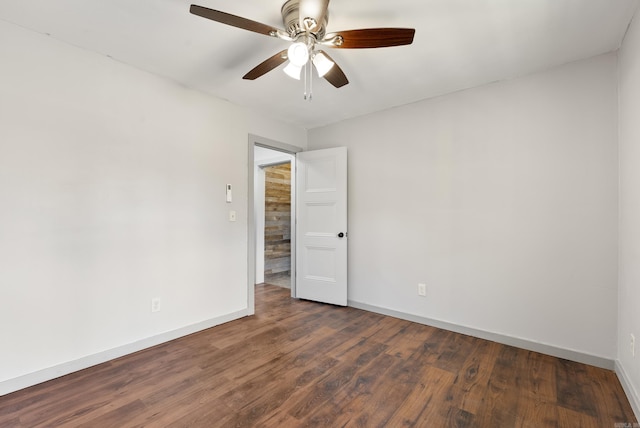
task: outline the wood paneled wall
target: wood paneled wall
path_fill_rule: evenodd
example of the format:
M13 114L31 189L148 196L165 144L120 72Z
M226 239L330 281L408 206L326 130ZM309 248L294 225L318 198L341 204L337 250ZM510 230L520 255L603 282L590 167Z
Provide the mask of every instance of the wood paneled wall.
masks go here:
M291 164L286 164L264 167L265 175L265 275L276 274L289 275L291 266L291 242L290 238L291 230Z

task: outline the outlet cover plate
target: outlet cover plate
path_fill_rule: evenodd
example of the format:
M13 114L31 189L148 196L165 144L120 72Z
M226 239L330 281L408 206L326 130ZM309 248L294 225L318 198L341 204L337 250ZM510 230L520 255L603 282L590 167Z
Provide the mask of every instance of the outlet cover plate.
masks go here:
M421 296L426 296L426 284L422 283L419 283L418 286L418 295Z
M161 299L158 297L151 299L151 312L159 312L161 308Z

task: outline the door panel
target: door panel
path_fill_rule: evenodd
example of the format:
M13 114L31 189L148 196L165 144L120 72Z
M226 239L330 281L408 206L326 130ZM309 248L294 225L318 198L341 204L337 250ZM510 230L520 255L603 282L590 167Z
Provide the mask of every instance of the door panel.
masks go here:
M347 302L347 156L346 147L304 152L298 153L296 173L297 189L297 277L296 297L304 299L345 306Z

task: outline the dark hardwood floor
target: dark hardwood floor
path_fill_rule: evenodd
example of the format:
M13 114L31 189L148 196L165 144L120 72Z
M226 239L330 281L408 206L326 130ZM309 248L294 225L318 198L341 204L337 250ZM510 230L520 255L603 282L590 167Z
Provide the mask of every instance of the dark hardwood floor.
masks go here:
M470 427L614 427L615 423L637 422L614 372L363 311L289 299L289 290L267 285L256 287L256 316L238 320L8 395L0 397L0 427L218 427L377 426Z

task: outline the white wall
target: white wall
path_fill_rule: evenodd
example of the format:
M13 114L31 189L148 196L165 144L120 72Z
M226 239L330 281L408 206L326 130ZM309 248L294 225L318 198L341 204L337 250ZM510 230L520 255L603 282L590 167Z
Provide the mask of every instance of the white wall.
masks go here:
M618 357L621 370L626 379L627 394L634 407L636 414L640 416L640 314L638 307L640 300L640 118L640 24L637 12L634 20L627 34L619 55L619 115L620 119L619 134L620 166L620 225L619 229L620 255L618 326ZM634 334L636 339L636 357L632 356L630 346L630 334Z
M309 150L346 145L349 152L349 301L540 343L612 361L616 354L617 264L617 146L616 56L608 55L520 79L490 85L311 130L308 139ZM427 298L417 297L417 283L427 282Z
M247 311L247 241L248 137L249 132L305 146L306 130L262 118L257 120L254 113L106 58L58 42L52 39L0 21L0 45L0 299L0 395L27 384L75 369L114 349L131 350L127 346L185 328L240 316ZM234 184L234 203L225 204L225 183ZM162 311L150 313L151 298L162 298ZM226 219L229 209L237 210L239 220L232 224Z
M249 112L248 120L249 122L249 128L252 134L282 143L299 147L303 149L307 149L307 130L302 127L272 119L262 112L252 111Z

